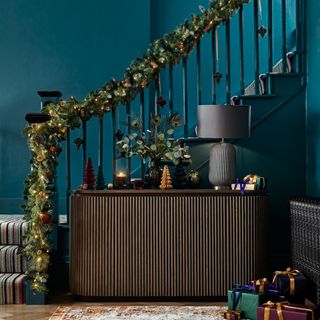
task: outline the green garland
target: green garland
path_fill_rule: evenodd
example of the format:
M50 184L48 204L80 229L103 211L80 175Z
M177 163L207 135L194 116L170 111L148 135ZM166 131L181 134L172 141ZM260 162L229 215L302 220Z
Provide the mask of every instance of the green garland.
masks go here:
M28 259L28 275L32 280L32 288L36 291L46 291L51 247L49 238L55 188L54 184L55 172L58 161L58 156L61 151L60 143L66 138L67 130L80 127L81 120L88 120L94 116L99 117L117 107L119 103L125 104L134 99L137 94L150 84L161 68L165 68L171 64L176 65L183 58L187 58L190 53L206 32L210 32L212 28L229 19L236 10L250 0L220 0L211 2L209 8L200 7L201 14L191 16L191 21L187 20L173 32L167 34L162 38L151 43L147 53L133 61L126 71L122 80L113 79L95 92L90 92L82 103L71 97L69 101L46 106L44 112L51 116L51 120L42 124L33 124L26 127L25 132L28 138L28 144L32 154L31 165L31 171L25 182L26 186L24 194L25 200L24 208L25 212L25 217L28 222L29 230L26 236L26 245L24 252Z

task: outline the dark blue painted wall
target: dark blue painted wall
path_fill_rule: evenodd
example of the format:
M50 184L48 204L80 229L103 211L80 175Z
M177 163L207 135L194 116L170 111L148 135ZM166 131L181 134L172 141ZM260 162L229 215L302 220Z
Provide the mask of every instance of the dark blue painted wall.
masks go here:
M81 99L91 90L95 90L112 77L121 77L125 69L133 58L144 53L150 40L149 0L132 1L128 0L119 1L49 0L44 1L36 0L0 1L0 42L1 46L0 55L0 192L0 212L17 212L23 188L23 181L28 171L29 154L26 145L26 139L20 134L25 124L24 117L27 112L37 112L40 106L36 91L59 89L66 98L73 95ZM59 174L64 181L63 165Z
M320 2L316 0L307 1L308 6L307 11L307 32L308 44L307 48L308 58L308 76L307 99L307 167L308 195L320 197L320 98L319 94L320 74L320 18L319 14L320 10Z

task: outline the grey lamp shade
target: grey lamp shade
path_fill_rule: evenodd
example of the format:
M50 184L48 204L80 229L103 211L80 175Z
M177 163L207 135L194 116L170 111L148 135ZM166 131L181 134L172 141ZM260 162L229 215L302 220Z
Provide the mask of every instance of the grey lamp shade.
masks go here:
M214 105L199 105L197 112L197 136L204 138L233 138L231 139L245 138L250 136L251 118L251 107L249 106Z

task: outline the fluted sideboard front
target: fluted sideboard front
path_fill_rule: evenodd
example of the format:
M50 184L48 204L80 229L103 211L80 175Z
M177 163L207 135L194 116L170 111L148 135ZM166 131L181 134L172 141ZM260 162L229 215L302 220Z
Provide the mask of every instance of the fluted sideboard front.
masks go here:
M266 271L266 234L267 196L261 193L247 192L243 195L237 192L218 192L210 190L173 190L169 191L151 190L136 191L132 190L121 190L117 191L85 191L74 194L71 201L71 290L74 295L89 297L200 297L225 296L228 289L235 283L248 283L250 280L264 276Z

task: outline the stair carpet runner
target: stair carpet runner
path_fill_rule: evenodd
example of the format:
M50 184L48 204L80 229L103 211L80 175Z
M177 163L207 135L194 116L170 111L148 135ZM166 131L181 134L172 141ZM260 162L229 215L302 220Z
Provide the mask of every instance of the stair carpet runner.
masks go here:
M0 215L0 304L21 304L25 302L26 266L26 259L22 256L21 251L23 244L23 237L27 229L27 224L20 215L9 216L7 215Z

